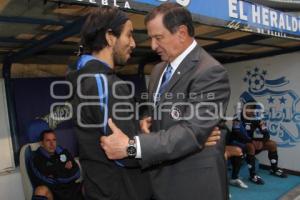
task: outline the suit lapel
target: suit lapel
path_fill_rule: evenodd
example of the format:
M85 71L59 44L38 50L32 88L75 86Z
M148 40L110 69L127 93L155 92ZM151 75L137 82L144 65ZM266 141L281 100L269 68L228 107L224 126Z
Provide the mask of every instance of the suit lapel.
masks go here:
M172 76L164 92L165 93L170 91L175 85L184 75L186 73L190 71L197 63L199 61L201 52L202 52L200 46L197 45L184 59L178 67L177 69ZM162 95L161 99L160 103L161 102L164 100L165 96L166 95Z
M159 83L160 77L161 77L163 72L167 65L168 64L164 63L160 66L158 66L159 68L157 73L155 74L154 75L153 82L155 82L151 84L151 87L149 87L149 94L151 94L151 101L155 100L153 98L153 96L157 89Z

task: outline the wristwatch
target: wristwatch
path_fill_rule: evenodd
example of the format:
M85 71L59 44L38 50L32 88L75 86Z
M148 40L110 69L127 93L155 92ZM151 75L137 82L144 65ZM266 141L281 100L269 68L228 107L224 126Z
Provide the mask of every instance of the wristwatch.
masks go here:
M133 158L137 157L136 156L137 150L136 142L135 139L129 139L127 150L127 153L128 157Z

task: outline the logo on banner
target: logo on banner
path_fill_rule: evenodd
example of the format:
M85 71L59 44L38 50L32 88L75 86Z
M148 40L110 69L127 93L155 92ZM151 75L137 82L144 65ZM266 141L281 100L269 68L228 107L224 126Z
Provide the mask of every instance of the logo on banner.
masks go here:
M121 8L131 9L130 2L131 1L126 1L108 0L75 0L73 1L80 2L88 4L92 4L100 6L112 6L116 7ZM175 2L181 5L186 7L190 5L191 0L157 0L155 1L164 2ZM148 3L146 0L145 3Z
M257 67L252 70L247 71L246 75L243 80L248 86L247 90L241 94L240 98L242 102L247 102L252 101L261 102L264 106L264 110L263 117L267 124L270 135L274 136L278 145L278 146L287 148L295 146L300 140L300 112L297 112L297 107L300 99L298 94L293 90L283 88L291 82L285 78L287 77L281 77L272 79L268 79L268 72L265 70L261 70Z
M181 5L186 7L187 6L190 4L191 0L175 0L177 1L173 1ZM170 0L159 0L157 1L163 2L167 2Z
M125 1L119 2L116 0L111 1L109 0L75 0L75 1L84 3L97 5L100 6L111 6L115 7L122 8L130 9L131 7L129 1Z

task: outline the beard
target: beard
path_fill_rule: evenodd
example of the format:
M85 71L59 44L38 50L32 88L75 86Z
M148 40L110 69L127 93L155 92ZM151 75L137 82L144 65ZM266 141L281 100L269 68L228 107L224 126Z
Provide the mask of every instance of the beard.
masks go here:
M127 61L127 59L123 57L116 53L114 53L113 56L114 61L115 65L123 66L126 65Z
M126 54L124 53L124 49L123 49L119 47L118 46L120 45L116 45L113 50L113 58L115 65L123 66L126 65L128 59L126 58Z

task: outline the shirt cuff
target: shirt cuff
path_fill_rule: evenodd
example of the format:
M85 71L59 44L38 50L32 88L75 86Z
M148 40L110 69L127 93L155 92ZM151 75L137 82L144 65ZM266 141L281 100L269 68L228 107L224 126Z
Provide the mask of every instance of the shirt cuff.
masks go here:
M135 136L134 139L135 139L137 152L135 158L139 159L142 158L141 151L141 147L140 143L139 136Z

